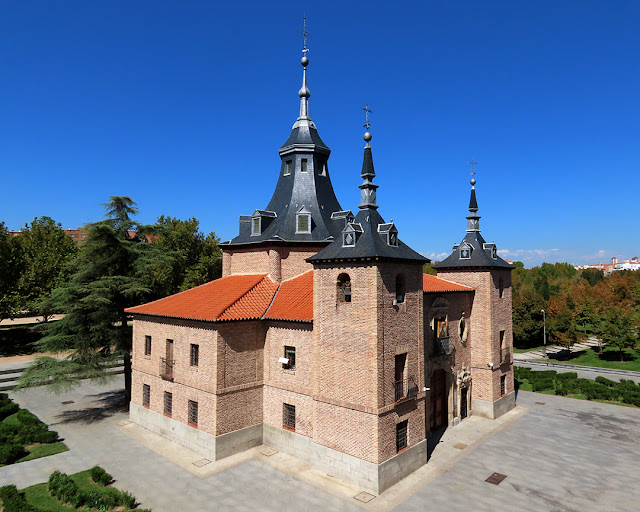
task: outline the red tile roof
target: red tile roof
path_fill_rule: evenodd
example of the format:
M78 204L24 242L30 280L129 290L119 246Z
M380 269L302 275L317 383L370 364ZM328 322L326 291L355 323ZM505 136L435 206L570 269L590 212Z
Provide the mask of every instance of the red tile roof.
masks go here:
M264 274L258 275L235 275L222 278L168 297L124 310L131 313L168 317L211 321L228 320L240 320L254 318L261 318L271 302L278 286Z
M302 321L309 322L313 321L313 270L309 270L308 272L282 283L271 306L265 315L265 318L272 319Z
M469 291L473 291L473 288L456 283L428 274L423 274L423 292L446 292Z

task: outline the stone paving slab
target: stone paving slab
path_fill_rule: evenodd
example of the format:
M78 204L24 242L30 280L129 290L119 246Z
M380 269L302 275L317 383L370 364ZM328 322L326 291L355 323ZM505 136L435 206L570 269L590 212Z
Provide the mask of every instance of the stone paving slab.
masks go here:
M640 470L640 410L636 409L524 392L517 394L518 408L494 422L473 416L445 432L429 463L383 494L366 503L353 499L361 490L349 488L320 475L310 478L300 461L279 452L268 457L259 453L266 447L257 447L254 459L237 461L222 470L208 473L214 462L198 468L192 464L203 456L189 453L189 467L204 471L198 475L165 456L162 445L151 448L126 431L132 428L122 403L122 381L120 376L107 386L85 382L76 390L60 395L51 395L40 389L11 393L13 397L59 431L70 448L69 452L28 462L0 468L0 485L14 483L21 487L44 481L53 470L60 469L69 473L100 464L116 478L116 486L137 495L143 508L152 508L155 512L242 511L324 511L328 510L413 511L570 511L589 512L638 510ZM496 486L485 481L493 473L505 474L506 478ZM61 405L65 400L73 400L75 404ZM464 449L455 448L455 444L467 444Z

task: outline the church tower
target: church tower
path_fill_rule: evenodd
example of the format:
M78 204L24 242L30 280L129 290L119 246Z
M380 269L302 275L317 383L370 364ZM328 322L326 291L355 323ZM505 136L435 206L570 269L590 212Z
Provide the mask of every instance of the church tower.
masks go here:
M435 266L439 277L476 289L473 304L467 320L468 342L471 348L471 407L473 414L480 415L493 419L503 414L515 406L515 398L513 378L512 292L511 283L511 271L514 267L498 256L496 244L486 242L480 232L478 209L475 187L476 180L472 177L467 232L461 244L455 244L451 255Z
M340 235L346 213L342 211L334 192L329 173L328 160L331 150L322 140L309 114L309 103L310 91L307 85L307 68L309 60L305 41L301 63L303 67L302 85L299 91L300 103L299 115L286 142L279 149L281 162L278 180L272 197L266 208L254 210L253 214L240 216L238 237L220 245L223 251L223 277L234 274L251 273L268 273L271 279L277 283L312 269L305 259L324 248Z
M359 485L366 479L367 490L377 494L426 463L424 368L422 310L422 267L428 260L400 241L394 223L385 221L378 212L374 169L370 134L367 130L362 170L361 199L357 215L345 214L341 233L333 243L307 260L314 265L314 313L313 346L314 443L344 454L344 461L353 460L354 466L360 468Z

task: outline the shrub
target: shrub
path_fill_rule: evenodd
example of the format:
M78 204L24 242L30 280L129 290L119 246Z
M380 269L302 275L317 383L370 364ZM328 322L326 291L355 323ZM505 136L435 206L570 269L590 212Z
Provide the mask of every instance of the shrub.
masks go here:
M19 408L18 404L11 402L9 402L4 405L0 406L0 421L11 415L15 413L19 410Z
M102 485L105 486L111 483L113 480L112 476L108 473L100 466L95 466L90 469L90 475L93 481Z
M622 402L630 404L640 408L640 391L624 390L622 393Z
M577 379L578 376L576 372L567 372L565 373L558 373L556 376L556 380L561 381L567 381Z
M565 387L560 383L556 386L555 395L566 396L568 393Z
M127 491L124 491L120 493L120 499L118 505L122 505L128 509L132 509L135 507L136 503L136 499L132 494Z
M0 487L0 500L2 501L4 512L37 512L37 509L30 505L27 501L23 493L19 492L15 485L9 485Z
M17 418L22 424L27 425L44 425L36 416L27 410L21 408L17 413Z
M0 464L11 464L15 462L21 458L27 455L27 452L22 445L16 444L7 444L0 446Z
M55 471L49 476L48 487L50 494L59 500L64 503L71 503L75 505L78 500L78 486L67 474L59 471Z
M553 390L554 388L554 383L553 379L549 378L547 379L542 379L534 381L532 385L533 392L549 390Z
M595 382L611 387L615 387L618 386L618 383L601 376L599 376L595 378Z
M627 389L636 391L640 391L640 388L634 381L626 379L621 379L619 385L624 388Z

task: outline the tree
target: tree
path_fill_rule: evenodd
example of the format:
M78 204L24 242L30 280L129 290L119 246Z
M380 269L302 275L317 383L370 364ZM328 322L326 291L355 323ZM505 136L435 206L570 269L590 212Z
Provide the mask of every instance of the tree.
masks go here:
M156 266L152 271L155 294L160 297L172 294L208 282L221 276L221 264L222 252L218 246L219 240L213 232L205 237L199 230L199 221L193 217L185 221L176 218L161 216L157 220L158 236L153 239L153 243L160 245L167 250L167 260Z
M61 225L48 216L34 218L30 225L25 225L21 232L11 240L14 252L13 265L13 270L18 274L17 287L18 308L28 312L36 312L40 301L49 295L53 289L60 285L69 277L71 267L66 264L73 259L78 251L72 239L62 230Z
M437 275L437 271L434 267L435 265L439 263L439 261L433 261L423 265L423 273L431 275Z
M20 387L48 385L55 391L69 389L83 379L90 378L104 380L110 377L110 370L117 360L123 359L125 368L125 392L129 400L131 392L131 332L124 309L148 298L151 290L149 271L163 257L161 247L148 243L144 233L149 229L138 225L129 217L138 211L133 200L127 197L112 197L106 205L107 219L89 226L89 233L74 264L75 271L68 281L55 289L44 304L65 314L64 318L47 326L43 337L38 343L38 348L43 351L66 355L62 360L51 357L37 358L23 374L20 380Z
M15 300L16 282L16 273L14 270L14 254L7 230L3 222L0 222L0 320L13 316Z
M587 268L582 271L580 275L581 278L588 282L589 286L593 286L600 281L604 280L604 273L600 270L593 268Z
M638 342L639 336L639 326L637 317L632 308L612 307L606 311L599 329L599 336L607 345L619 349L620 361L624 362L623 352L625 348L635 348Z

